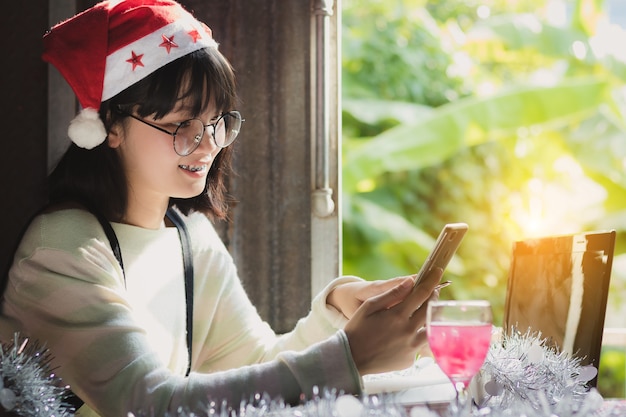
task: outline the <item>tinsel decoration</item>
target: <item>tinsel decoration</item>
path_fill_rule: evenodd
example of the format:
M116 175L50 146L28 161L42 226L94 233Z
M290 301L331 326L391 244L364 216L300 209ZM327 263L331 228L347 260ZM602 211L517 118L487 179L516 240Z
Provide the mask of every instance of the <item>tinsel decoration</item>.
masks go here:
M475 407L458 409L456 407L431 409L428 404L412 405L398 403L396 394L390 393L371 396L356 397L326 390L321 393L317 392L313 399L296 406L290 406L281 401L258 395L253 399L241 403L238 409L229 408L222 404L211 403L207 409L207 415L213 417L451 417L622 417L626 415L626 402L605 401L596 389L588 389L588 382L598 374L594 367L581 366L579 359L557 351L536 335L515 333L493 342L480 375L472 382ZM409 369L376 376L381 379L410 375L420 371L420 367L416 366ZM181 412L177 417L198 417L191 414Z
M357 397L332 390L315 390L311 399L302 399L299 405L287 404L282 400L259 394L241 402L236 408L216 401L207 404L203 413L193 413L183 409L163 416L155 416L153 412L137 413L136 417L441 417L626 417L626 401L605 401L595 389L588 389L588 382L596 376L595 368L581 366L579 360L549 347L538 336L514 333L492 344L480 373L473 382L471 391L476 406L459 410L454 407L430 409L428 403L412 404L399 403L397 396L393 393ZM13 342L2 345L0 361L0 415L16 417L72 417L71 410L63 402L67 391L49 368L50 357L47 350L16 335ZM407 370L381 375L380 379L420 372L420 367L416 366Z
M321 390L314 388L313 397L296 405L286 404L282 399L274 399L265 394L256 394L249 400L241 401L238 407L231 406L224 402L209 402L205 412L200 414L192 412L182 408L173 414L167 414L163 417L369 417L408 417L406 410L397 403L391 395L379 395L360 398L350 395L339 393L335 390ZM127 417L155 417L151 412L134 414L130 413ZM437 414L429 415L420 414L420 417L437 417Z
M60 384L60 379L50 369L50 355L48 350L38 344L30 341L15 334L12 342L1 343L0 356L0 415L16 417L68 417L72 415L71 409L64 402L66 395L66 388Z
M537 410L557 404L565 399L572 405L579 404L588 399L589 391L588 383L597 376L597 369L592 366L581 366L579 358L560 352L537 334L523 334L513 331L502 336L502 342L492 344L478 379L484 382L484 397L481 401L482 405L491 404L504 409L517 402L524 402Z
M606 402L595 388L589 388L589 382L597 376L597 369L592 366L581 366L580 359L559 351L536 334L512 332L507 335L503 335L501 341L492 344L484 364L479 374L472 384L474 399L477 406L473 411L461 410L449 415L456 417L463 417L473 415L493 417L522 417L526 416L547 417L602 417L626 415L626 402Z

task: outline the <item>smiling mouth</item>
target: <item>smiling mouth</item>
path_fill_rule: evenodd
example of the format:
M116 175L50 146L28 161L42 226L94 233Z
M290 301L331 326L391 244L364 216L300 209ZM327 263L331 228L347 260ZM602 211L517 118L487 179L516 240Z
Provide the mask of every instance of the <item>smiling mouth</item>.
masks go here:
M183 165L179 165L180 168L191 172L196 172L203 171L207 169L207 165L205 164L203 165L197 166Z

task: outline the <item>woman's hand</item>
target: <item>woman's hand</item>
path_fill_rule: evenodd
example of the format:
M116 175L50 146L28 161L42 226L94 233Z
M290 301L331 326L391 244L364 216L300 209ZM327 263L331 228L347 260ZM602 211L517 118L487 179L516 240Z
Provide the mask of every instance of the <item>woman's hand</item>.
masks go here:
M405 280L410 279L414 282L415 276L407 276L403 277L399 277L386 280L374 281L358 281L345 283L337 286L328 294L326 302L333 307L342 313L347 319L351 319L354 314L364 301L372 297L377 296L399 285Z
M418 350L426 341L426 331L424 327L426 319L427 301L438 298L439 292L434 289L444 272L439 268L431 271L420 284L413 288L413 280L410 276L392 280L396 285L382 293L365 299L344 328L349 341L353 359L361 375L404 369L412 365Z

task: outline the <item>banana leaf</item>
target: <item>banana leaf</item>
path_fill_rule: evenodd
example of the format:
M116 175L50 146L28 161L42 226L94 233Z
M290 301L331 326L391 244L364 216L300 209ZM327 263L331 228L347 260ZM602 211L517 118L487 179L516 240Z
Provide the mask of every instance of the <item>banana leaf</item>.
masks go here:
M465 147L476 145L503 137L508 137L517 130L549 124L563 123L573 118L582 119L608 100L610 83L593 77L590 78L569 79L552 86L524 86L512 88L493 96L465 98L440 107L412 123L404 123L385 131L345 153L342 167L344 192L351 192L356 189L358 181L373 179L386 172L394 172L418 169L441 162L452 156Z

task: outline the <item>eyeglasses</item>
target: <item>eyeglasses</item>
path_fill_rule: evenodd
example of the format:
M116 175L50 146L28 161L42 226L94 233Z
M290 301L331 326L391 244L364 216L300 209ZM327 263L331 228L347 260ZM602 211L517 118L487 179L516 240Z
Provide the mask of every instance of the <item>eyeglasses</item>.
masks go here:
M238 135L244 120L238 111L233 111L222 113L214 123L204 124L200 119L194 118L178 123L173 133L161 127L148 122L128 112L121 111L121 113L173 137L173 144L175 152L181 156L187 156L194 152L199 146L203 138L206 129L211 127L213 131L209 131L216 146L224 148L232 144Z

